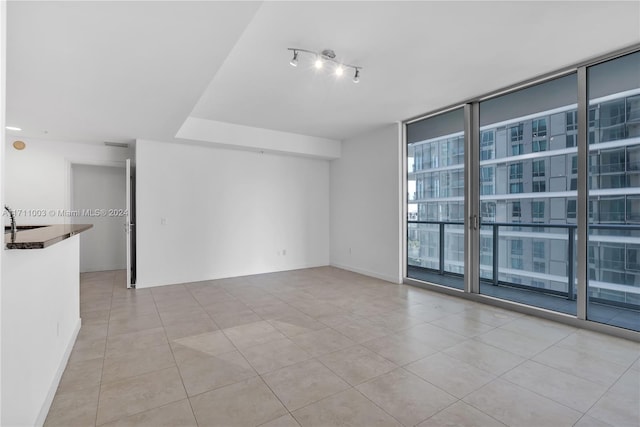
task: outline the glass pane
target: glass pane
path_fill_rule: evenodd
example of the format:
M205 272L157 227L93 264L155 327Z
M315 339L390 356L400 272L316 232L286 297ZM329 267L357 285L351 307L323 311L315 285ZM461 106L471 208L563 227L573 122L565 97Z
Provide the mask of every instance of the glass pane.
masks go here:
M408 200L407 273L408 277L463 289L462 277L464 266L464 231L463 227L464 215L464 112L462 108L407 125L407 178Z
M407 252L408 260L408 265L418 267L433 269L439 269L439 255L440 251L439 244L439 228L437 224L408 223L408 245Z
M454 273L462 275L464 274L464 229L463 225L454 225L446 224L444 231L444 243L445 247L444 256L444 268L445 272Z
M576 314L574 267L575 245L568 242L575 239L577 162L577 76L573 74L485 101L480 103L480 208L481 216L480 245L480 292L500 298L570 314Z
M589 114L589 169L590 173L589 186L588 299L587 315L588 319L638 331L640 327L640 113L640 52L590 67L588 72Z

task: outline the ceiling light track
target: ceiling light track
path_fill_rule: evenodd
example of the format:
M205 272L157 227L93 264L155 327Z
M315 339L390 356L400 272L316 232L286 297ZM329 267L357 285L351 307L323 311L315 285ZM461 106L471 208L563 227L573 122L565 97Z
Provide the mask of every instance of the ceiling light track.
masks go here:
M293 56L289 64L297 68L298 62L298 58L300 53L311 55L315 58L313 64L316 69L321 69L328 63L333 65L333 69L336 76L341 77L347 69L351 69L353 72L353 77L352 81L357 84L360 80L360 74L362 67L355 65L343 63L336 59L336 55L334 51L329 49L326 49L320 52L299 48L288 48L286 49L293 52Z

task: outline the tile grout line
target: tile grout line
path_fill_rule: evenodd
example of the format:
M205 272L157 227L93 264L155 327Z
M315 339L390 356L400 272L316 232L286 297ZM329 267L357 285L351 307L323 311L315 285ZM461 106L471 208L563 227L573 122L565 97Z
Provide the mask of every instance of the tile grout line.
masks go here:
M255 368L247 359L246 357L240 349L227 335L224 331L224 329L218 329L223 335L232 345L236 350L234 351L240 354L240 355L256 374L257 378L259 378L262 383L267 387L273 396L277 399L288 414L299 424L291 412L282 401L279 396L275 393L259 372ZM237 384L246 380L242 380L237 382L223 386L210 390L208 390L199 394L203 394L211 391L216 390L235 384ZM200 303L198 299L194 297L200 306L204 308ZM273 421L273 420L269 420L261 424L263 425L269 422ZM189 395L188 397L189 402L191 406L191 401ZM212 319L217 326L219 325ZM270 326L277 330L273 325ZM205 310L210 317L211 317L209 313ZM277 416L274 420L279 418ZM195 416L195 410L194 412L194 418ZM263 319L262 321L267 321ZM237 326L242 326L241 324ZM262 318L259 315L257 316ZM195 397L195 395L191 397ZM193 407L192 410L193 412Z
M94 425L98 426L98 415L100 407L100 398L102 390L102 379L104 371L104 366L106 355L108 338L109 336L109 329L111 321L111 312L113 304L113 300L114 290L116 286L116 282L117 274L114 274L113 281L111 285L111 295L109 303L109 315L107 323L107 330L105 338L105 346L103 355L102 360L100 376L100 381L98 385L98 395L97 399L95 420Z
M175 356L171 342L167 334L163 320L157 305L156 299L152 292L150 292L155 307L161 322L162 328L174 362L176 370L180 378L186 400L188 401L192 416L195 421L198 426L199 424L198 419L197 419L187 391L185 386L183 377ZM171 404L176 402L170 402Z
M332 394L321 399L315 402L313 402L301 408L298 408L296 411L308 406L318 403L324 400L351 389L355 390L357 392L368 401L377 407L386 414L396 421L401 425L405 425L396 418L396 417L389 413L381 407L375 402L370 399L359 390L357 389L357 385L360 385L366 383L389 373L395 370L395 369L392 370L379 375L373 378L371 378L356 385L352 385L320 360L317 361L324 366L348 385L349 385L349 388L340 391Z
M584 412L583 416L588 414L588 412L596 406L613 388L622 378L625 375L629 372L634 370L633 365L635 361L615 380L597 400ZM608 422L600 419L596 417L589 415L591 417L599 420L604 422L608 424ZM637 376L640 377L640 371Z
M169 402L153 408L148 408L140 411L125 415L116 419L108 421L113 422L127 417L136 415L175 403L181 400ZM112 382L127 380L139 377L160 371L171 369L171 367L167 367L159 369L149 372L142 373L118 380ZM125 335L129 333L135 333L145 331L148 329L144 329L140 331L134 331L125 333L120 335ZM156 313L160 313L159 312L155 303L155 298L153 298L152 292L150 295L154 301L154 305L156 308ZM173 353L167 337L167 342L173 357ZM162 327L166 338L166 330L165 332L163 324ZM176 370L177 368L177 364L175 361L175 355L174 357L174 363L176 363ZM153 347L158 347L162 345L152 346ZM162 325L162 321L161 317L159 317ZM133 292L137 291L134 288ZM155 329L154 327L149 329ZM150 348L149 346L144 348ZM189 398L187 396L185 399ZM186 389L185 394L186 396ZM195 414L194 417L195 420Z
M506 427L510 427L509 426L491 415L483 411L469 403L463 400L464 396L457 401L437 412L428 418L420 422L420 424L434 417L440 413L453 406L460 403L467 405L475 409L492 419ZM494 381L495 379L489 383L485 384L485 386ZM464 397L466 397L473 392L471 392ZM484 387L482 385L478 390Z
M547 367L559 370L559 368L553 366L548 364L543 361L541 361L530 359L534 362L538 363ZM596 358L601 360L609 364L613 364L621 367L625 366L616 362L606 361L596 356ZM578 352L569 347L563 346L558 346L560 349L564 349L570 351L574 353L578 353ZM593 380L574 374L569 374L577 377L587 381L594 382ZM628 368L625 368L624 373L619 375L621 376L624 374ZM534 356L535 357L539 356L542 353L539 353ZM557 346L558 344L557 343L552 346ZM613 382L615 383L619 377ZM550 350L549 348L544 351Z
M507 424L487 413L473 404L473 403L465 401L462 398L461 400L462 402L472 407L478 411L486 415L504 425L508 427L511 427Z
M193 296L190 289L187 288L188 291L196 301L200 307L204 310L214 323L219 329L218 329L223 335L231 344L235 349L235 353L236 351L240 355L256 374L256 375L261 381L270 391L277 400L281 403L282 407L290 413L287 408L280 399L273 391L262 377L256 370L251 363L247 360L245 356L240 349L227 335L224 331L225 330L220 328L217 322L213 319L208 311L206 311L200 302L197 297ZM187 398L197 423L200 424L195 416L196 415L191 402L191 398L211 391L216 390L245 381L246 379L234 383L208 390L190 397L187 392ZM178 366L178 371L182 380L182 374ZM171 348L172 353L173 355L173 348ZM224 293L228 293L226 289ZM183 381L183 388L184 386L184 379ZM273 421L270 420L266 422ZM228 294L232 296L234 295ZM186 393L186 386L185 391ZM175 355L174 358L175 361ZM177 366L177 360L176 363Z
M266 374L295 365L301 363L309 362L311 360L315 360L326 368L339 378L346 384L350 387L324 397L317 401L312 402L300 408L297 408L296 411L313 404L321 401L325 399L333 396L347 390L356 388L350 384L327 366L320 360L318 358L320 355L313 356L310 352L309 354L311 357L310 359L275 369L272 371L265 373ZM262 376L264 374L258 374L262 381L269 389L272 393L280 402L283 406L288 412L295 421L299 424L298 420L295 417L292 412L287 407L284 403L264 379ZM345 349L354 347L361 344L354 341L354 344L345 348L336 350L325 354L329 354L344 350ZM330 326L326 325L328 330L330 329L339 334L352 341L350 338L345 335L334 329ZM303 312L305 315L310 317L317 321L314 317L308 314ZM287 335L283 333L283 334L287 339L291 339ZM288 305L295 309L297 309L286 302L284 303ZM272 325L276 330L280 330L278 328ZM239 352L244 356L244 354L238 349ZM247 360L247 361L251 367L252 365ZM315 331L309 331L310 334ZM271 323L267 321L270 325ZM296 342L292 341L294 344ZM396 417L391 417L394 419ZM321 323L325 324L322 321ZM366 399L371 401L368 398ZM387 412L383 410L385 413Z
M502 378L507 374L520 367L527 362L537 363L549 369L556 370L562 373L593 384L598 386L602 385L600 384L585 378L577 376L567 372L563 372L559 369L553 366L549 366L545 364L529 358L505 372L497 377L511 384L524 389L539 396L550 400L558 404L566 407L574 411L583 413L584 416L586 412L570 407L563 403L542 394L523 385L516 383L512 381L507 378ZM602 393L590 408L598 402L607 392L614 385L612 384ZM616 380L614 384L618 381Z

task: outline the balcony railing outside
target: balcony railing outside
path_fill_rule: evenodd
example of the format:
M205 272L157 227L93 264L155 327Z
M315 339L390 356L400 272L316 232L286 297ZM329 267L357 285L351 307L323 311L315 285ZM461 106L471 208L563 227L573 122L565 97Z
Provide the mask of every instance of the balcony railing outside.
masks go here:
M482 223L480 233L480 276L483 283L524 289L572 300L576 299L576 261L577 245L575 224L508 223ZM588 227L590 232L589 247L589 301L640 310L640 261L637 257L640 252L640 225L593 224ZM458 275L462 273L464 264L462 246L463 223L454 221L425 221L409 220L408 225L408 265L432 270L436 273ZM625 258L621 260L602 258L595 255L602 243L619 247Z

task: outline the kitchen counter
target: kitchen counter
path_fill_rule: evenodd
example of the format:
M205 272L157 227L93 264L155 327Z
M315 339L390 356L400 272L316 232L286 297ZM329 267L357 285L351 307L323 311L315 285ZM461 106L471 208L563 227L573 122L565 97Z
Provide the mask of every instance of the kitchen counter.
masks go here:
M80 232L89 229L90 225L61 225L43 226L20 226L15 241L11 242L11 232L5 234L5 243L9 248L24 249L47 248L38 250L0 250L2 261L1 281L2 285L2 297L0 303L0 322L2 326L2 417L0 424L8 426L42 426L69 358L81 325L79 297L80 293Z
M7 249L43 249L77 234L92 228L93 224L55 224L57 225L39 226L19 226L15 238L12 238L11 232L5 228L5 244Z

